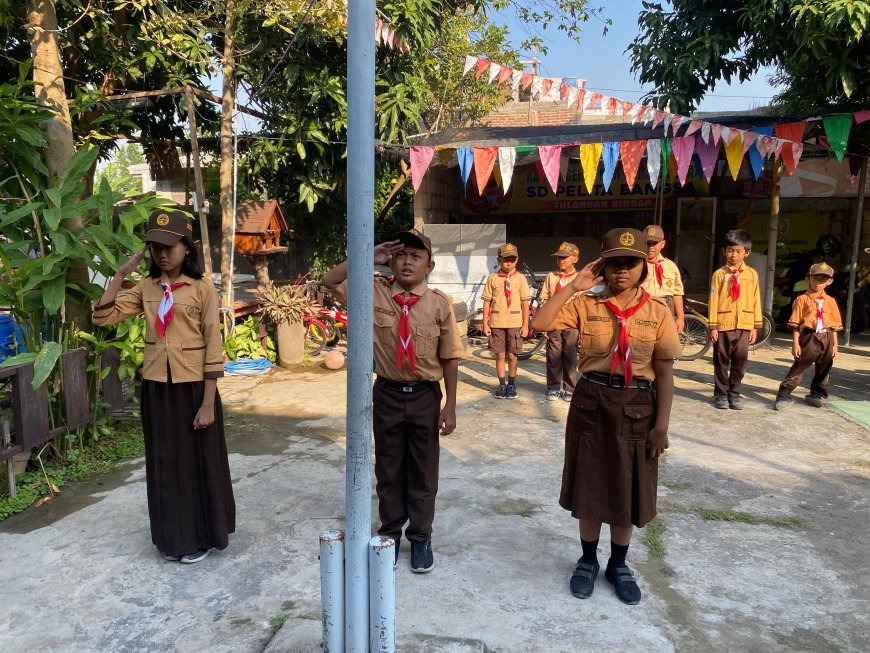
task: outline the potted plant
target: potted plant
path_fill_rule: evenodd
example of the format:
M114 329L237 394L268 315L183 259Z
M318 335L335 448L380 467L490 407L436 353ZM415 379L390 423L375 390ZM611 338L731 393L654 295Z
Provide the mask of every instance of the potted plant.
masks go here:
M304 285L288 285L279 286L275 285L258 293L257 297L261 306L259 313L276 326L279 365L286 367L302 363L304 357L305 319L316 314L316 308L309 299Z

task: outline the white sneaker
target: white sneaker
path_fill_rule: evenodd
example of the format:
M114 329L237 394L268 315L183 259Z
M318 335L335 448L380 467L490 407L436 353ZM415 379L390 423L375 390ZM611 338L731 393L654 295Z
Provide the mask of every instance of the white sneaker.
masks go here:
M561 390L548 390L545 398L549 401L553 401L558 400L561 396Z

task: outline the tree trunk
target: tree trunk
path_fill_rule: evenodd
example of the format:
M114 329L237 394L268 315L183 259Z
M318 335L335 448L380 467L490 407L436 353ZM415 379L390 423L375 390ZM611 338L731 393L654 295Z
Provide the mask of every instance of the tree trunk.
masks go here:
M236 65L233 52L235 35L235 0L227 0L226 9L224 50L223 63L223 88L220 130L220 149L221 159L219 177L221 214L222 212L221 229L222 236L221 249L221 305L232 307L232 286L231 249L233 245L233 229L235 218L233 207L233 115L236 99Z
M34 90L36 98L54 112L53 119L46 123L47 146L43 155L51 177L59 179L75 150L71 119L66 95L57 36L58 28L54 0L27 0L27 17L33 62L33 79L36 84ZM83 301L72 302L68 293L65 305L65 321L85 326L89 323L90 310ZM84 287L89 283L88 267L85 261L73 261L66 275L67 284L76 283ZM62 226L71 231L80 231L85 224L82 216L65 219Z

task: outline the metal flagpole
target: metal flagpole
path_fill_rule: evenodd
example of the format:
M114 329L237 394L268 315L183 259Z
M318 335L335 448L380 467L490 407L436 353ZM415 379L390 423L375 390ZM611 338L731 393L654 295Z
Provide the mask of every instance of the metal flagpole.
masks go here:
M375 43L372 32L375 21L375 0L348 0L348 124L347 171L348 313L355 316L348 329L346 448L346 478L345 649L348 653L365 653L369 646L369 592L368 549L371 535L371 426L373 338L374 158Z

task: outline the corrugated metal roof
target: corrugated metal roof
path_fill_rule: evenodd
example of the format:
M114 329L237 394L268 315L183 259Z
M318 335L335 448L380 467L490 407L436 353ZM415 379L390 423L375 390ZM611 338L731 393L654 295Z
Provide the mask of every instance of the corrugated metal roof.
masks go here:
M282 231L287 229L287 223L276 200L257 201L253 200L244 200L238 204L236 215L236 233L261 234L268 230L271 218L274 214Z

